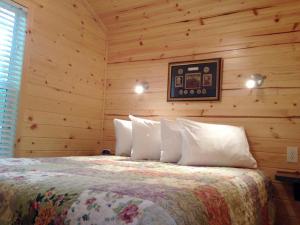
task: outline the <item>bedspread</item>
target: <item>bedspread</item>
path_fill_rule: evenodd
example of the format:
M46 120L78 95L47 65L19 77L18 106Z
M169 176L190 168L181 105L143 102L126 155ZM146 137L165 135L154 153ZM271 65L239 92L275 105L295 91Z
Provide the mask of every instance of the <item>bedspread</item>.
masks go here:
M270 188L270 182L259 170L213 167L193 167L149 161L131 161L130 158L113 156L96 156L92 157L39 158L33 159L0 159L0 225L59 225L63 224L116 225L123 224L138 225L269 225L273 224L273 205Z

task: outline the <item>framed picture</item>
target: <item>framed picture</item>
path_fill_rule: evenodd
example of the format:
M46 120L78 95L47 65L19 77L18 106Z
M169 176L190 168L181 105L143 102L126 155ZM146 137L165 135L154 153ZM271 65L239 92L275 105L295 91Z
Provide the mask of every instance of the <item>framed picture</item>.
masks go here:
M168 84L168 101L188 101L193 100L202 101L216 101L220 100L222 60L220 57L215 59L199 60L195 61L183 62L179 62L169 63Z

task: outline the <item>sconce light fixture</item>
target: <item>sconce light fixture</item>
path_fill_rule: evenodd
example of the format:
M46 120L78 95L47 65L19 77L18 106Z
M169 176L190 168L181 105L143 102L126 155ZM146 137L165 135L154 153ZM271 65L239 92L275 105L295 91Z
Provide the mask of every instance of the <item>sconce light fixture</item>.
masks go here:
M262 86L263 82L266 77L260 74L254 74L249 77L251 78L247 80L245 84L246 87L250 89L256 88Z
M149 88L149 83L147 82L142 82L138 84L137 84L134 89L134 90L136 94L141 94L145 92L145 90L148 90Z

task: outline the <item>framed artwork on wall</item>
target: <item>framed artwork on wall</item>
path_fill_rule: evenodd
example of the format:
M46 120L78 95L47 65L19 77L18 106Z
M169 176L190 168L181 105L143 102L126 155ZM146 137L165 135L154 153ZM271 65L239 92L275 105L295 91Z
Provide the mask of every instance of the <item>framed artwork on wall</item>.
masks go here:
M221 81L222 65L222 58L215 58L217 59L198 60L186 62L175 62L169 63L168 82L168 94L167 101L216 101L220 100Z

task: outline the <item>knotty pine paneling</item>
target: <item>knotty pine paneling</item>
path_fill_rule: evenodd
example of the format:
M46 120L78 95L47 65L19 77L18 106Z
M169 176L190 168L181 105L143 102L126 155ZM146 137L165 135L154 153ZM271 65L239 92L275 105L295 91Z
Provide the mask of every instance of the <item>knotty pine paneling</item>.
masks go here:
M106 61L106 31L101 21L93 16L93 12L89 4L84 0L69 0L59 1L37 0L16 0L28 8L28 24L25 55L25 61L20 104L20 108L16 144L16 156L25 157L87 155L99 154L101 143L103 118L102 120Z
M276 221L277 225L300 225L300 203L293 200L291 187L274 180L276 170L300 171L300 163L286 163L286 146L300 146L300 0L263 0L253 1L231 0L173 0L109 1L89 0L89 2L108 29L108 59L104 114L104 129L103 139L104 147L114 149L115 140L112 119L117 118L127 119L128 113L158 120L162 117L172 118L183 117L206 122L237 125L245 127L252 151L260 167L274 182L276 205L279 206ZM167 102L167 75L169 62L215 58L220 57L224 60L222 91L222 99L218 102ZM252 73L261 73L267 77L263 86L255 90L247 90L243 84ZM139 96L133 93L134 85L140 81L148 81L151 88L144 94Z

